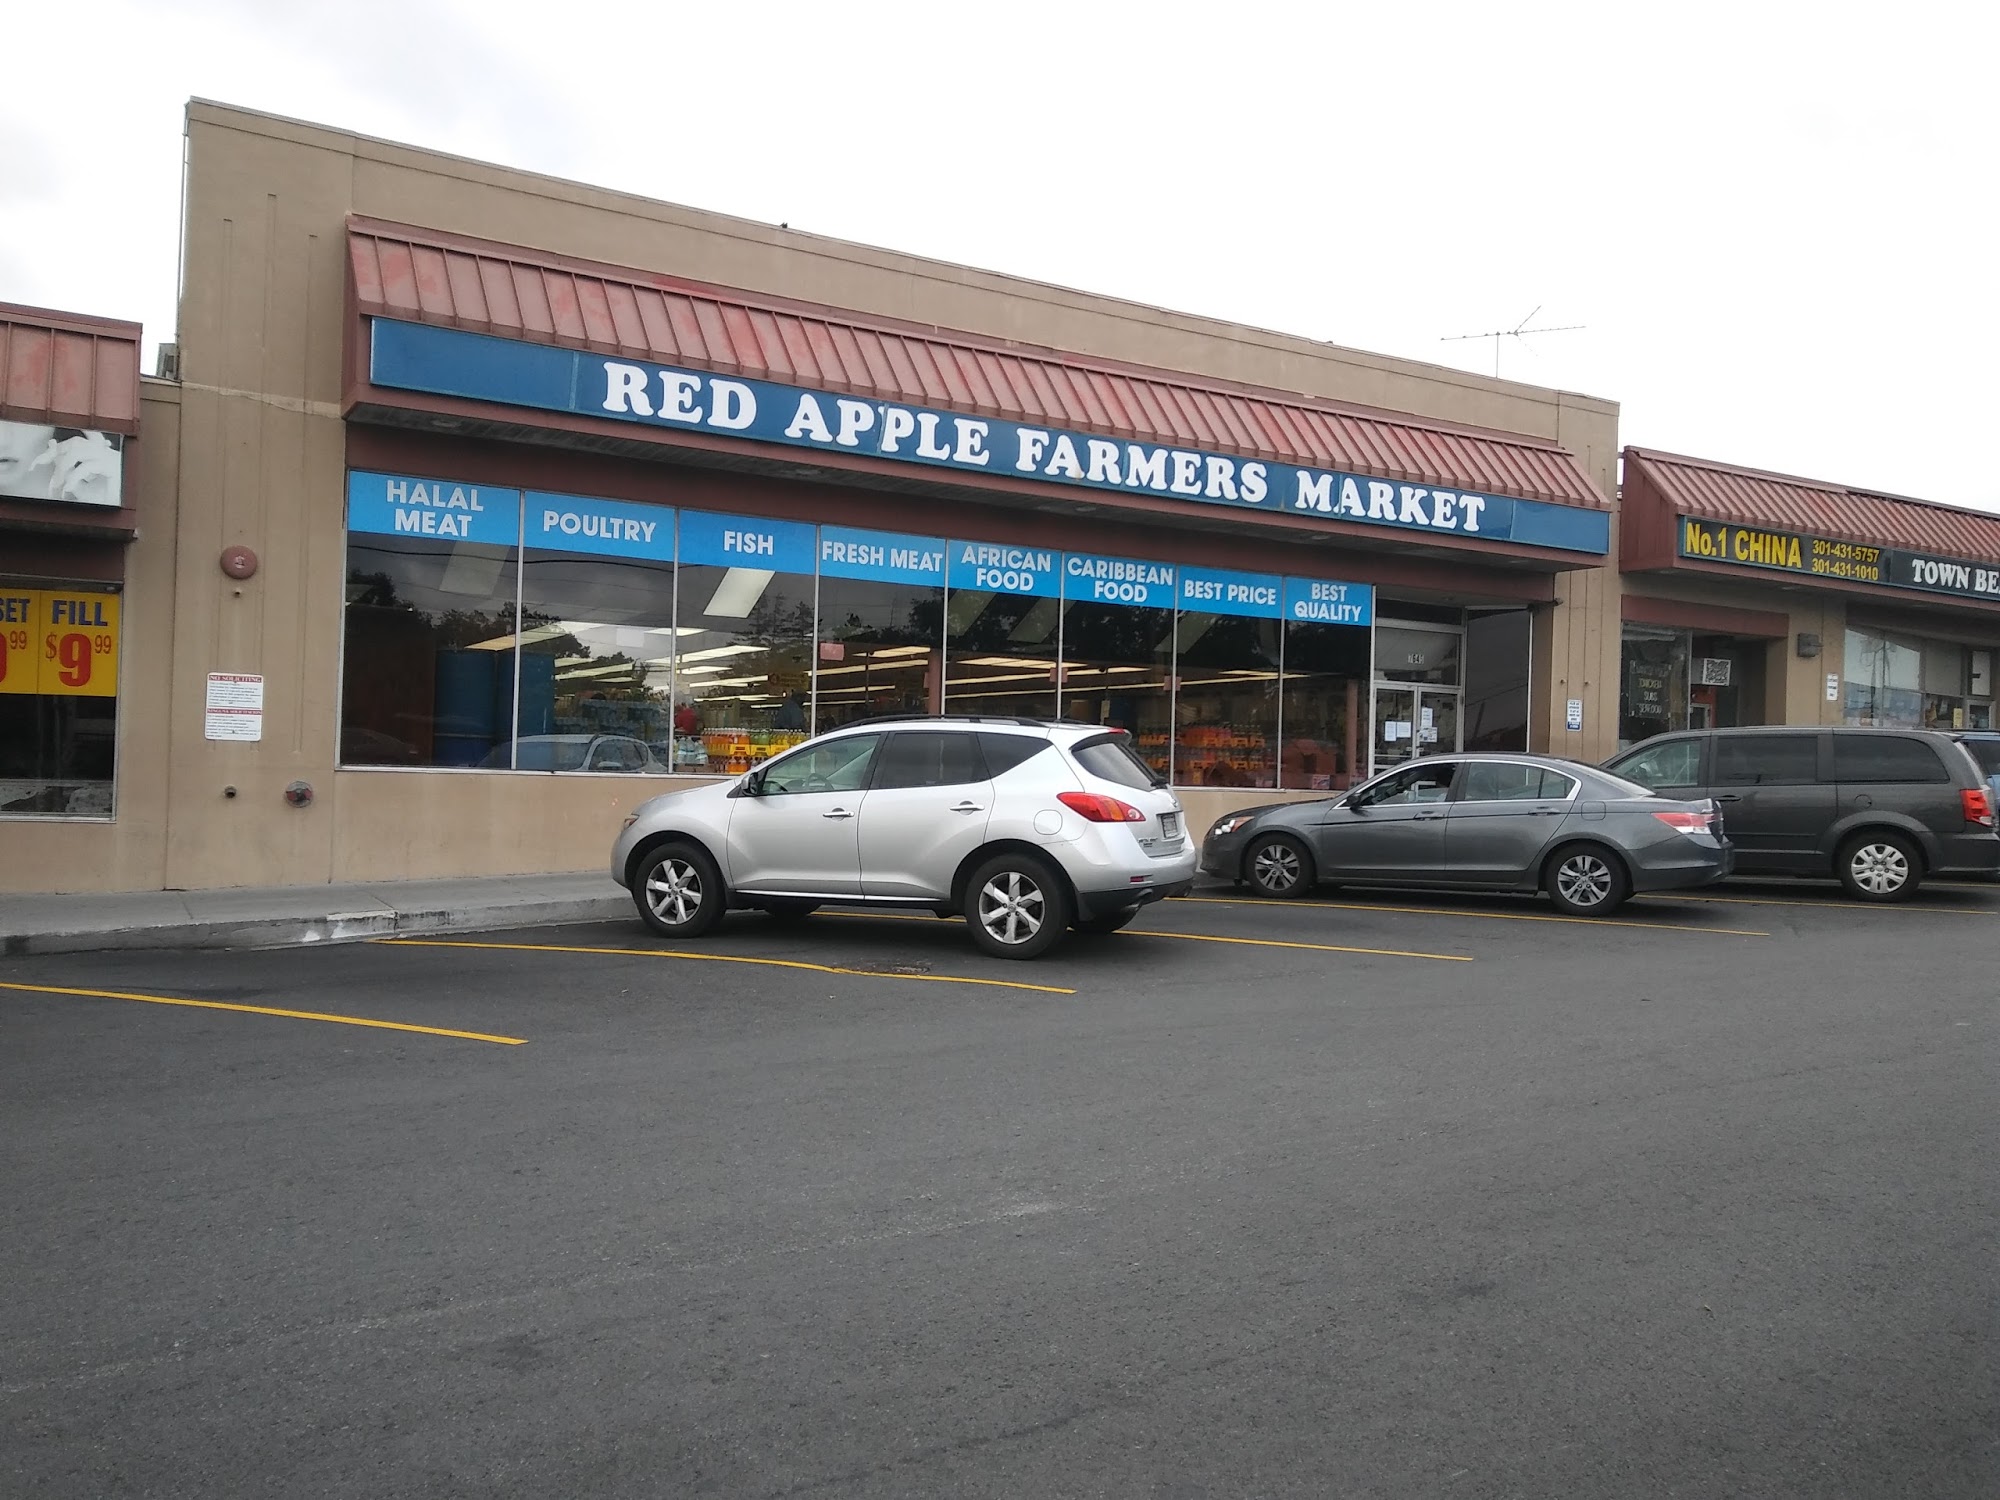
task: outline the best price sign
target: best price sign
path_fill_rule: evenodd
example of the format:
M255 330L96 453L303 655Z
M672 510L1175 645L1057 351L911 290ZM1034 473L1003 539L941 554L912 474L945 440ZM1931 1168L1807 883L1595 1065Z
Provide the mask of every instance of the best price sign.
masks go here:
M0 588L0 693L63 696L116 696L121 598L116 594L62 590L21 590Z

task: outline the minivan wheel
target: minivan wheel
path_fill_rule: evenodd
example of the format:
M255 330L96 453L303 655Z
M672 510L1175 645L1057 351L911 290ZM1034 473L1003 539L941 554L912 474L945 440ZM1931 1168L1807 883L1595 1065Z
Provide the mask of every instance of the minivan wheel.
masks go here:
M720 872L706 851L690 843L667 843L649 854L640 867L632 889L635 904L643 920L658 935L680 939L699 937L712 930L724 914L726 899Z
M1005 853L985 861L973 871L966 886L965 917L974 943L984 952L997 957L1023 960L1038 957L1062 937L1071 920L1071 901L1061 881L1043 861L1027 854Z
M1875 902L1890 902L1907 899L1917 891L1922 879L1921 856L1913 844L1903 836L1885 831L1873 831L1860 835L1843 846L1837 861L1837 873L1844 888L1856 899Z
M1543 885L1554 906L1563 911L1576 916L1605 916L1623 904L1630 896L1630 880L1622 861L1612 851L1600 845L1584 844L1560 850L1547 867Z
M1245 852L1243 869L1250 885L1261 896L1283 899L1297 898L1312 890L1314 874L1310 853L1299 841L1287 835L1274 834L1255 839Z

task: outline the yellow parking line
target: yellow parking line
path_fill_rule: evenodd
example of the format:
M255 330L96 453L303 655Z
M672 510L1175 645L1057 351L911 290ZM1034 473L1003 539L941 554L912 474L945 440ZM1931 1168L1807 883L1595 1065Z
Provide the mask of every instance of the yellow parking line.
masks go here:
M1767 898L1740 896L1723 896L1669 892L1652 892L1633 898L1642 901L1686 901L1719 904L1746 904L1770 906L1797 906L1825 910L1856 910L1875 911L1894 910L1903 912L1989 916L2000 915L2000 909L1955 908L1928 906L1918 903L1871 903L1829 899L1817 901L1803 898Z
M397 938L375 940L384 945L462 948L471 949L669 958L778 967L856 977L972 985L1069 995L1077 992L1072 988L962 976L889 973L796 960L677 950L524 944L451 940Z
M1160 938L1217 943L1378 956L1387 956L1446 961L1469 962L1474 961L1470 956L1323 944L1269 939L1260 939L1147 930L1135 931L1126 928L1116 935L1123 937Z
M1697 924L1632 921L1612 918L1582 917L1538 913L1492 912L1461 909L1321 901L1285 901L1258 899L1184 896L1175 901L1259 906L1267 909L1310 908L1453 916L1512 921L1562 923L1592 926L1612 926L1752 937L1769 937L1766 931L1721 928Z
M513 1046L524 1045L525 1039L351 1016L146 994L44 985L0 982L0 989L25 992L112 999L235 1012L415 1033Z

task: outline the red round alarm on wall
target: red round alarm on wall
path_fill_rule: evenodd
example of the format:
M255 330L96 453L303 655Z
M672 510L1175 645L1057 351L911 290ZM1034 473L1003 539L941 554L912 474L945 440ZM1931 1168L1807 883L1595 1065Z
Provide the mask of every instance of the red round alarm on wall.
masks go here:
M233 579L244 580L254 575L258 567L258 559L254 551L245 546L239 544L226 547L221 554L220 564L223 571Z

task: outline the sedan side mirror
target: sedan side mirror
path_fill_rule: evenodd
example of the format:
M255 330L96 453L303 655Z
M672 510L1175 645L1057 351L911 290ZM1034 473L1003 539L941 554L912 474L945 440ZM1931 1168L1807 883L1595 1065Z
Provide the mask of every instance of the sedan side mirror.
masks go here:
M760 769L746 774L729 795L733 797L756 797L761 795L764 774Z

